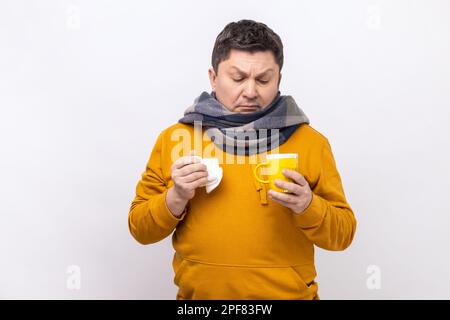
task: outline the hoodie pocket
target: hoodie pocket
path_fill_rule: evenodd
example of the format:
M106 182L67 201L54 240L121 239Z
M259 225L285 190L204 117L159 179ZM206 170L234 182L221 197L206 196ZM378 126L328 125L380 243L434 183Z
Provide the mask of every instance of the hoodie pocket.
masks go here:
M175 274L173 282L178 286L179 284L180 278L187 264L187 260L183 259L182 257L175 253L173 260L173 269Z
M215 299L248 299L252 300L269 299L314 299L317 292L317 286L314 282L308 284L310 277L304 277L305 273L296 266L276 267L257 267L231 266L208 264L179 258L174 265L175 270L174 284L179 287L177 295L177 299L200 299L204 300ZM301 275L299 271L303 272Z
M313 265L304 265L302 266L291 266L290 269L299 286L300 291L305 292L313 293L317 296L318 286L314 280L316 276L315 269ZM313 298L314 300L314 295Z

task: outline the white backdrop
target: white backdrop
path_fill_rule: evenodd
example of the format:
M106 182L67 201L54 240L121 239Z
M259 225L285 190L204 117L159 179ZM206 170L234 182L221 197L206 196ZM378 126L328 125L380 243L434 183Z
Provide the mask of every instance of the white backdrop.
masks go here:
M449 246L450 242L450 151L450 6L448 0L346 1L106 1L94 0L53 1L1 0L0 5L0 200L0 298L113 299L174 299L176 293L171 266L172 252L170 237L151 246L141 246L128 234L127 217L137 182L145 166L158 133L178 120L187 106L204 90L210 91L207 71L215 38L228 22L248 18L267 23L282 39L286 47L281 92L293 96L311 120L311 125L329 138L344 185L346 195L358 219L357 234L351 247L343 252L315 251L321 299L355 299L450 298Z

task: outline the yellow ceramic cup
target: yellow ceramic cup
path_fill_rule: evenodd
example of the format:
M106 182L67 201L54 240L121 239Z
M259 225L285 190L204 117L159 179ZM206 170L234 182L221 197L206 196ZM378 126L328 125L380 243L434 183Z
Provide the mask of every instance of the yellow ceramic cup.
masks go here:
M270 154L266 155L266 161L258 164L255 167L253 173L256 179L260 182L265 184L269 184L269 187L275 191L287 193L287 190L278 188L275 184L276 179L292 182L292 179L286 178L282 172L283 169L288 169L298 171L298 154L294 153L286 153L284 154ZM267 167L263 175L268 179L266 180L261 179L258 174L258 169L261 167Z

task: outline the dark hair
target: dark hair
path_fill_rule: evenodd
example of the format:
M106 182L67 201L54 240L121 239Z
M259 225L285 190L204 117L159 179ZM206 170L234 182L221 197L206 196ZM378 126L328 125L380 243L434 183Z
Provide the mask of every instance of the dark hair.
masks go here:
M283 53L283 45L279 36L265 24L251 20L239 20L241 21L228 23L217 37L212 54L212 66L217 74L219 63L229 58L231 49L235 49L253 52L269 50L273 52L277 64L278 64L281 72L284 58Z

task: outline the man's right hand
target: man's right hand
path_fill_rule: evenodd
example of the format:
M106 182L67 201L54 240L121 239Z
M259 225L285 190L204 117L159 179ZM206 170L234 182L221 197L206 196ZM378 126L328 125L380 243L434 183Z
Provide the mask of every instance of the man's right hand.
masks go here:
M208 182L207 177L208 175L206 166L200 162L200 160L194 157L194 151L191 151L189 155L180 158L174 162L171 168L171 177L174 183L174 184L168 191L166 197L166 202L168 207L174 216L178 216L182 214L188 201L194 197L196 188L203 186Z

